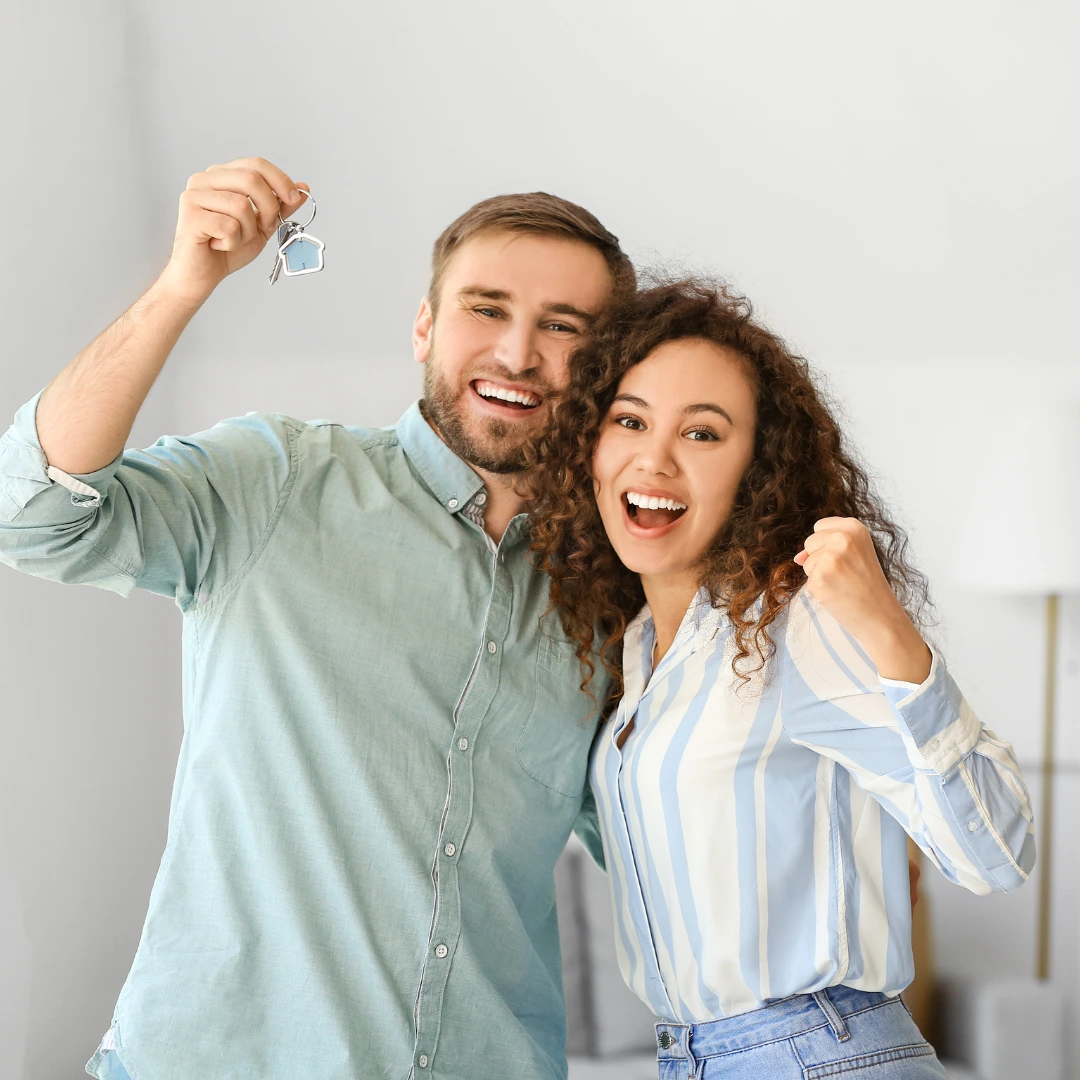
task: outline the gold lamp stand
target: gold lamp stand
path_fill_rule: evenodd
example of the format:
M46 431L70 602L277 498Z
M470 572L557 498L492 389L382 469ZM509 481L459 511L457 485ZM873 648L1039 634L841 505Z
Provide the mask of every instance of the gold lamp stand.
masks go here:
M1046 659L1044 697L1045 704L1043 734L1042 781L1038 844L1038 898L1036 944L1036 977L1040 980L1048 980L1050 971L1051 893L1052 887L1055 756L1055 707L1059 601L1058 595L1051 594L1046 597Z

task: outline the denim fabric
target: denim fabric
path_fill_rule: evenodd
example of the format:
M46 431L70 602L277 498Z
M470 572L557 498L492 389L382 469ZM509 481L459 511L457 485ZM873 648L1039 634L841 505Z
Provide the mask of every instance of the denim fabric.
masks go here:
M829 1077L865 1076L874 1080L948 1080L931 1046L924 1040L901 999L840 986L813 994L799 995L747 1013L695 1025L657 1024L659 1080L818 1080Z

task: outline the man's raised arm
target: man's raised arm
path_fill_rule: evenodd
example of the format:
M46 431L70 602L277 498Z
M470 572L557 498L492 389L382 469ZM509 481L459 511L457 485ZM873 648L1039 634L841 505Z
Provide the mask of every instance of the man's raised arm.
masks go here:
M304 201L300 189L284 172L262 158L241 158L191 176L181 197L172 255L158 279L136 303L80 353L46 388L37 404L37 436L49 465L69 474L89 474L105 467L122 452L140 408L186 325L221 281L256 258L277 228L279 209L284 218Z

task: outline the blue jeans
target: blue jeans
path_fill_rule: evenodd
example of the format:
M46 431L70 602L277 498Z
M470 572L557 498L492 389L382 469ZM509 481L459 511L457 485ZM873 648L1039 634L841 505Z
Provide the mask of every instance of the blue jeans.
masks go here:
M948 1080L933 1048L924 1040L900 998L835 986L819 993L792 997L744 1014L694 1025L657 1023L659 1080L817 1080L821 1078L864 1076L873 1080Z

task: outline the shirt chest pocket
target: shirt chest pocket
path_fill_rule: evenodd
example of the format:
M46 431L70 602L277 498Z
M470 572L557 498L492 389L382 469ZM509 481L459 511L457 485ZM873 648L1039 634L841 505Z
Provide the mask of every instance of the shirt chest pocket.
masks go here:
M580 798L584 788L589 751L595 731L597 711L588 694L580 690L580 668L572 645L561 639L541 635L537 650L535 674L535 695L532 709L521 730L517 743L517 758L522 769L544 787L567 797Z

